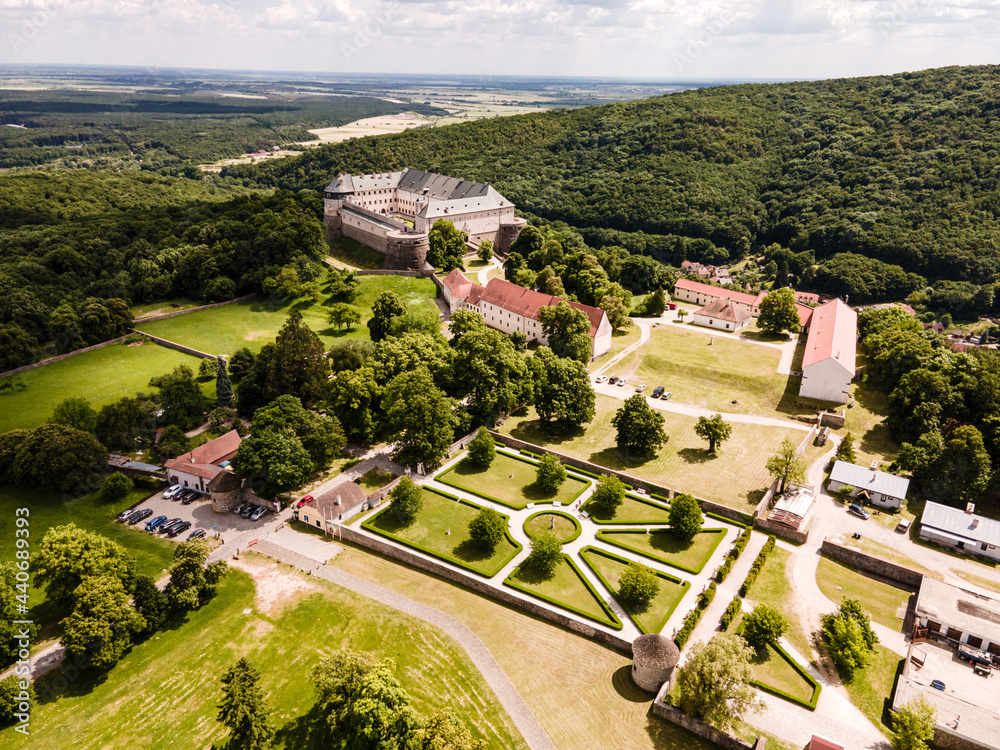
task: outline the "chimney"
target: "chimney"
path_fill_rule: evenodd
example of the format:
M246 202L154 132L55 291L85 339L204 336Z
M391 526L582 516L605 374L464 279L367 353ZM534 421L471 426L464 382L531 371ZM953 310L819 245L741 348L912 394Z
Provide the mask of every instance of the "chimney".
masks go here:
M978 517L972 521L971 528L974 529L978 527L980 520Z
M974 503L971 502L967 503L967 504L965 512L968 514L973 514L975 511L975 507Z
M334 504L338 506L342 505L341 504L341 496L337 494L336 499Z

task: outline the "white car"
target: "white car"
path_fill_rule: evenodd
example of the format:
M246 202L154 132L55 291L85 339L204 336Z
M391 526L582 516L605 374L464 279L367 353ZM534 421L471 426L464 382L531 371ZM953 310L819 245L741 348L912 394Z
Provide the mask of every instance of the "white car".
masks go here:
M635 391L637 393L641 393L645 391L647 386L645 384L641 384L641 385L636 386Z
M618 379L617 384L619 386L624 386L627 384L628 380L626 377L622 377Z
M181 492L185 489L180 485L174 484L169 487L168 489L163 492L163 499L172 499Z
M601 384L607 382L608 378L608 377L604 375L600 375L595 378L595 383Z

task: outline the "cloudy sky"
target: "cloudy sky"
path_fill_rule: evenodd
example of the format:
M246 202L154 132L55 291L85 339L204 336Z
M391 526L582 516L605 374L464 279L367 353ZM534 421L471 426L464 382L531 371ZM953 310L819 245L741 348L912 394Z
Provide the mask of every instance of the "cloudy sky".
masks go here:
M337 72L517 74L644 77L811 78L888 73L957 64L997 63L1000 56L1000 0L586 0L0 0L0 63L65 63Z

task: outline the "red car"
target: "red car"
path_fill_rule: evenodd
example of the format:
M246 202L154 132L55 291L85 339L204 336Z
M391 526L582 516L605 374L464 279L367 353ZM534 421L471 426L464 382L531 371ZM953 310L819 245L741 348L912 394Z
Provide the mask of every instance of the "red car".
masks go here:
M306 495L298 502L296 507L300 508L314 499L312 495Z

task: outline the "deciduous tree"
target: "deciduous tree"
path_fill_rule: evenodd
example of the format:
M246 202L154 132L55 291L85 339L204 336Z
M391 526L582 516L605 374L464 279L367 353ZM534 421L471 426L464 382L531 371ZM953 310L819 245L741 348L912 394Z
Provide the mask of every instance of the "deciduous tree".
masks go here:
M164 596L171 607L182 610L194 610L214 595L216 585L228 574L228 567L225 561L221 560L205 565L210 550L203 539L194 539L180 544L174 549L173 560L169 570L170 578L164 590Z
M545 492L554 493L565 480L567 475L565 468L556 456L547 452L539 460L537 468L536 481L536 485Z
M299 399L289 395L283 395L257 411L252 422L254 434L260 434L265 431L277 431L289 430L298 438L312 460L314 470L325 468L342 450L346 441L340 422L336 417L320 415L303 407Z
M696 644L687 661L677 672L677 705L683 711L710 724L717 729L724 731L731 729L747 711L764 706L758 699L750 682L754 679L751 664L753 652L739 636L717 635L708 642Z
M541 419L554 422L555 428L562 429L580 426L592 420L595 414L596 397L590 383L589 374L583 364L577 361L558 357L547 347L541 347L529 361L534 383L534 401L537 414Z
M664 429L665 418L657 411L651 408L643 395L637 394L628 398L612 419L612 424L617 430L616 445L627 459L645 461L656 457L660 449L669 440Z
M375 440L379 427L379 416L378 409L381 393L381 389L375 379L374 372L369 366L357 369L338 372L330 383L328 402L330 409L339 420L349 440L370 445Z
M655 571L647 566L632 561L620 575L618 585L618 593L623 602L637 611L645 610L653 599L660 593L660 581Z
M66 425L85 432L95 433L97 422L97 413L86 398L80 397L70 397L65 399L55 408L51 421L52 423Z
M397 522L404 525L412 522L423 507L423 499L422 490L408 477L404 477L390 493L391 502L390 513Z
M787 620L779 611L769 605L757 604L753 610L745 615L743 621L744 626L742 635L750 645L759 648L777 644L779 639L787 629Z
M427 255L427 259L430 264L447 272L462 266L462 259L466 251L467 234L459 230L451 221L444 219L437 219L428 234L429 249Z
M857 600L845 599L836 613L824 615L822 619L822 633L824 641L838 671L845 680L850 680L857 670L864 668L867 664L878 640L870 625L870 618Z
M531 551L526 559L525 564L546 576L551 576L562 559L562 544L556 536L546 530L531 540Z
M299 486L305 482L313 468L313 461L295 433L289 429L279 430L265 430L253 433L243 440L232 460L232 467L235 473L246 481L249 486L263 497L272 498L279 493Z
M669 513L669 520L672 533L684 540L691 542L700 531L704 522L704 517L701 509L696 499L690 495L682 493L675 496L671 501Z
M190 429L201 422L210 404L208 399L203 393L191 369L185 365L178 365L171 373L154 377L149 381L149 385L158 390L158 397L163 413L163 420L168 423L177 425L183 429Z
M927 740L933 740L937 716L937 712L924 696L919 696L897 709L890 709L893 730L892 735L892 743L895 750L928 750Z
M367 323L372 341L377 343L388 335L393 319L406 314L406 307L394 291L383 291L377 296L372 305L372 316Z
M538 313L539 322L548 341L548 345L557 356L570 358L586 364L591 358L591 343L589 335L591 324L584 311L571 307L567 302L561 302L555 306L543 306Z
M82 494L96 485L107 465L108 452L93 434L63 425L47 424L38 427L25 434L16 451L10 470L15 483L23 487L53 486L61 491Z
M477 256L482 262L487 263L493 258L493 242L487 239L481 241L477 251Z
M594 492L591 498L591 503L598 509L609 516L613 516L619 507L623 504L626 490L623 482L615 476L604 474L598 480Z
M492 508L482 508L470 521L468 525L470 539L479 546L492 550L504 537L507 527L506 519L502 514Z
M486 428L480 427L476 435L468 445L469 457L470 461L481 467L490 467L496 456L495 441Z
M105 502L113 502L121 500L128 496L134 487L133 481L127 476L120 472L114 472L105 477L101 485L100 494L100 499Z
M386 436L392 441L398 443L397 458L407 465L434 464L445 456L454 439L455 417L452 410L452 402L435 384L427 368L422 367L414 371L401 373L385 386L383 398Z
M717 452L718 446L730 438L732 431L732 426L724 421L721 414L717 413L711 417L700 416L695 426L695 433L700 437L709 442L709 451L713 454Z
M783 441L778 452L770 457L766 463L766 468L769 473L781 481L779 492L783 492L788 484L796 484L802 482L805 477L805 464L798 455L796 443L790 438L786 437Z
M607 314L609 323L614 331L624 330L632 325L632 321L629 317L629 309L625 304L621 298L616 296L607 295L602 297L598 305Z
M801 325L795 302L794 290L787 288L772 289L760 303L760 310L757 320L757 326L762 330L769 333L779 334L785 331L794 333L799 331Z
M86 658L90 664L100 670L107 670L114 666L132 645L133 637L145 628L145 619L131 606L129 594L118 577L111 575L100 575L86 577L73 593L74 607L72 614L62 622L64 633L60 641L70 655Z
M343 327L347 327L349 331L354 326L360 324L362 317L360 312L357 308L345 303L336 303L330 307L328 318L329 322L337 326L338 330Z

